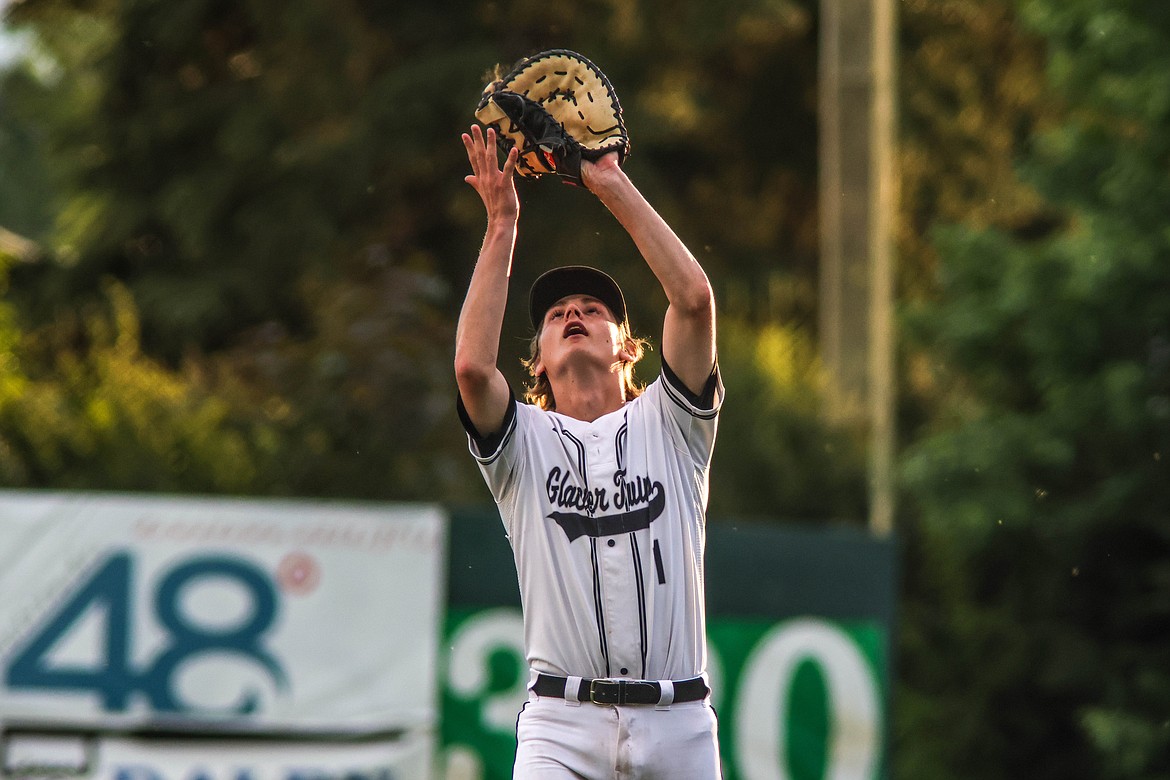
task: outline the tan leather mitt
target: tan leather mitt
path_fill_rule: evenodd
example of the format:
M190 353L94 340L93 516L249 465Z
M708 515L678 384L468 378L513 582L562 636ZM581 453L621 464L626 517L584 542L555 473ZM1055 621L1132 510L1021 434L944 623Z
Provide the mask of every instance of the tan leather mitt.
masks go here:
M557 48L522 60L505 76L487 85L475 111L476 118L486 126L495 127L499 148L505 153L516 145L520 151L516 169L523 177L536 178L553 172L570 183L582 186L581 161L598 159L608 153L617 152L620 165L629 153L630 143L617 96L609 80L595 64L576 52Z

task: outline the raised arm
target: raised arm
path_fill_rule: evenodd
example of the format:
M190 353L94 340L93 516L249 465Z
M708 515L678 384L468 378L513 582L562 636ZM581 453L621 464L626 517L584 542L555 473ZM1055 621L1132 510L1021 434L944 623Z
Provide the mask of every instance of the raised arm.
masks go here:
M707 276L697 261L671 228L645 199L618 165L616 155L610 154L595 163L582 162L583 183L598 197L630 235L665 292L668 302L664 323L661 349L663 358L688 389L699 395L715 366L715 311L714 296Z
M461 135L474 173L464 178L483 199L487 215L487 230L460 314L456 333L455 372L460 394L471 421L482 437L498 432L505 418L510 392L506 380L498 368L497 360L519 213L519 203L512 178L518 151L513 147L501 170L498 163L494 130L488 129L486 139L479 126L473 126L469 134Z

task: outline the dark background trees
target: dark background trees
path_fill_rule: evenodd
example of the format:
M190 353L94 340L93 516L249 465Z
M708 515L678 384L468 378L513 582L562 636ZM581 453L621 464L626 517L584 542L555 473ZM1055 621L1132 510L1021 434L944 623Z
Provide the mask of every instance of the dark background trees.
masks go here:
M915 776L998 777L1155 778L1170 773L1170 737L1164 716L1170 685L1170 609L1170 472L1165 461L1170 429L1170 250L1165 204L1170 203L1170 66L1170 15L1159 3L1080 1L1018 3L1012 25L1027 48L999 56L1004 68L986 71L980 90L990 92L986 107L1001 108L1014 125L1013 166L1031 193L1013 208L998 202L931 231L931 250L938 258L932 292L906 304L906 344L926 378L911 384L931 413L907 431L903 467L911 543L901 713L909 744L898 760ZM1030 53L1043 52L1044 91L1000 82ZM1032 104L1029 111L1009 110L1023 98ZM1003 27L999 51L1014 33Z

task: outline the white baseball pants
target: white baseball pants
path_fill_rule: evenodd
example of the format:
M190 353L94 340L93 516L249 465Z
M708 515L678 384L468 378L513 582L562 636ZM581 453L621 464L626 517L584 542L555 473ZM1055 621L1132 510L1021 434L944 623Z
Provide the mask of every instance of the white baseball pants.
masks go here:
M677 703L661 709L652 705L599 705L573 702L531 694L517 721L518 743L513 780L718 780L721 776L718 753L716 716L708 701Z

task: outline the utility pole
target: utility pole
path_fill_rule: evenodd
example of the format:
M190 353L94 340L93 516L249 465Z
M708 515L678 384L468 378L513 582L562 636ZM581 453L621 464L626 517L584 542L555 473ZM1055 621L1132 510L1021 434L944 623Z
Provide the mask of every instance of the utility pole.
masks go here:
M819 81L821 278L819 323L821 353L829 375L829 413L834 419L864 428L869 446L870 531L882 537L892 531L894 511L894 453L893 222L897 204L895 168L896 119L895 0L821 0Z

